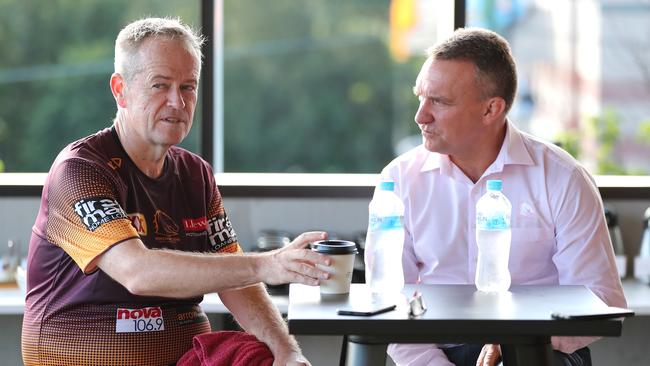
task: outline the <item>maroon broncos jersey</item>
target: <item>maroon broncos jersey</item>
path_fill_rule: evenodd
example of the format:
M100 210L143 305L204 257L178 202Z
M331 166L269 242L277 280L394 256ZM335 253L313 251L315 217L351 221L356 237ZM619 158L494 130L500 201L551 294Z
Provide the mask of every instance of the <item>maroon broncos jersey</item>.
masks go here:
M140 238L147 247L197 252L230 253L241 252L235 233L227 217L209 164L196 155L178 147L171 147L167 154L162 175L155 179L149 178L137 168L123 149L114 128L109 128L68 145L55 160L44 185L41 204L30 242L28 261L28 287L22 337L23 358L26 365L171 365L190 349L193 335L210 331L210 325L199 305L203 298L175 299L134 295L95 266L102 253L128 239Z

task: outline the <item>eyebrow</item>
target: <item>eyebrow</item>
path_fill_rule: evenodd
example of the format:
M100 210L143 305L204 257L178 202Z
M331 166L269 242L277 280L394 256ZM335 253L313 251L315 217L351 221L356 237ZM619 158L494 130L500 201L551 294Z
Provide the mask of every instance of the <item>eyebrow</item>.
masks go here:
M418 97L433 98L440 98L440 97L430 94L427 93L422 91L415 85L412 89L414 95Z
M166 80L172 80L173 78L171 77L159 74L156 74L149 79L152 80L161 79ZM189 83L198 84L198 80L194 78L191 78L184 81L182 82L185 83Z

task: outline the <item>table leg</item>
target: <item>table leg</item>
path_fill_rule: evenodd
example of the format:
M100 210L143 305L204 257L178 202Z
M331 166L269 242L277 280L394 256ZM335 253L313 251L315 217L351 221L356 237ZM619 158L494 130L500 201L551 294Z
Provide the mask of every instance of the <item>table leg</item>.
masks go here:
M348 340L346 356L346 366L376 366L378 365L383 366L386 364L386 355L387 343L373 342L371 338L356 336L349 336Z
M550 338L546 337L535 342L527 344L502 344L501 347L503 363L504 366L552 366L553 358L553 353L551 345Z

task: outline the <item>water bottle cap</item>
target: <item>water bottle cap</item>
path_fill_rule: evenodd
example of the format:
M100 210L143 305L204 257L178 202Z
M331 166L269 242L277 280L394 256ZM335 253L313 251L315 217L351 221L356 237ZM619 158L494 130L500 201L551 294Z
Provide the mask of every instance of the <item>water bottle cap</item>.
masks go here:
M379 189L385 191L394 191L394 182L392 181L382 181L379 186Z
M500 180L488 180L487 183L487 188L488 190L497 191L501 191L502 189L502 181Z

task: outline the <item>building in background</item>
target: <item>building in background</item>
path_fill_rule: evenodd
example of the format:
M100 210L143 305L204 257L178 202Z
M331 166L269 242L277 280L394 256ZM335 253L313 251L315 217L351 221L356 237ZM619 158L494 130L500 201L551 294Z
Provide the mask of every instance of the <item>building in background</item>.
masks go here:
M650 174L650 20L650 0L580 0L558 1L528 0L501 0L489 1L469 0L467 22L469 26L479 26L493 29L509 40L517 61L520 80L518 97L511 114L512 119L521 128L545 139L559 143L578 158L595 174Z

